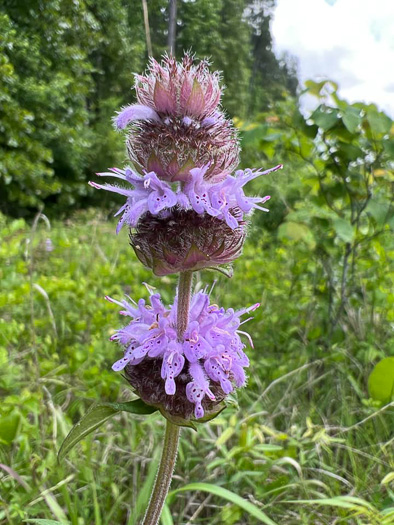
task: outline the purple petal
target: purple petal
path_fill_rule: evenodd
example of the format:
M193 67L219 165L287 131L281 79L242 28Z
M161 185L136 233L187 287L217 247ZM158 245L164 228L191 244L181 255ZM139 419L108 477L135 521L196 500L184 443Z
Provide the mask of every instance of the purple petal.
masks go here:
M159 336L153 340L149 342L149 348L148 355L153 358L157 357L163 354L168 343L168 339L164 334Z
M241 387L245 385L246 382L246 378L244 370L242 367L236 364L233 364L232 369L232 371L234 378L235 383L237 387Z
M151 108L147 106L138 104L134 104L126 107L120 112L115 119L115 127L118 129L123 129L131 122L137 120L147 120L160 121L159 115Z
M228 212L224 214L225 218L225 221L230 228L233 229L237 228L239 225L239 224L236 218L229 212Z
M123 195L128 197L132 195L132 189L130 189L122 188L107 184L103 185L101 185L91 181L89 181L88 184L93 187L97 189L102 189Z
M124 357L116 362L112 365L112 369L115 371L119 371L123 370L130 360L130 358Z
M205 357L211 349L210 345L207 342L204 338L199 335L196 342L187 341L185 340L183 344L183 350L186 357L190 363L194 363L201 359Z
M184 117L183 117L182 121L184 125L189 126L191 125L193 121L192 120L190 117L186 116Z
M153 215L157 215L160 211L166 208L170 208L174 206L177 202L177 198L175 194L172 190L168 189L161 193L157 192L159 191L154 191L149 195L148 200L148 209Z
M171 377L167 377L166 381L165 382L165 390L168 395L174 395L176 391L176 385L174 379Z

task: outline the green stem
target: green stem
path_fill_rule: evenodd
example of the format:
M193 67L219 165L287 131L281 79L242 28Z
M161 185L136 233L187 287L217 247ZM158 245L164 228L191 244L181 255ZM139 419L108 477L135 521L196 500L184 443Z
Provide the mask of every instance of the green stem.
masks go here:
M171 482L173 471L175 466L179 440L180 431L180 427L167 420L165 436L162 454L158 471L151 497L142 525L157 525L159 521L162 510ZM178 341L182 341L188 322L191 296L192 278L192 271L180 273L178 288L177 328Z
M180 427L167 420L167 423L163 448L161 459L154 487L146 514L142 525L157 525L159 521L162 510L171 482L172 476L176 461L180 431Z

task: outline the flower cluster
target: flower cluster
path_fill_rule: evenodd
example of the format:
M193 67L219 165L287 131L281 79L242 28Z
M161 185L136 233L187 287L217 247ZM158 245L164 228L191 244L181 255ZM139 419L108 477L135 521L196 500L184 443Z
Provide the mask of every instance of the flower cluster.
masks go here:
M187 52L180 63L176 62L175 57L165 56L162 65L152 58L147 75L137 75L135 88L138 102L160 114L166 115L187 116L202 119L212 116L220 102L221 90L219 85L220 77L218 72L210 73L207 60L202 60L198 65L194 65L194 58Z
M269 210L259 205L269 200L270 196L260 197L248 197L244 194L243 186L256 177L281 169L282 164L265 171L248 169L244 171L238 170L234 176L229 176L221 182L212 184L205 181L204 176L209 166L190 170L188 179L183 185L179 184L174 190L168 182L160 180L154 172L150 172L141 177L130 169L121 170L113 167L109 172L98 173L99 176L111 176L125 181L135 187L131 189L108 184L102 185L92 182L88 183L93 187L117 193L126 196L126 202L118 211L116 215L122 214L117 227L117 234L125 223L132 227L136 226L141 216L148 212L155 216L165 216L175 206L185 210L193 210L198 214L206 214L225 221L231 229L235 229L243 219L243 214L249 213L254 209Z
M234 385L241 388L246 382L244 368L249 366L249 361L243 350L245 346L239 335L244 335L252 346L252 340L248 334L240 330L241 316L256 309L259 304L236 311L232 309L226 310L210 303L209 295L203 290L192 296L189 317L189 322L181 340L177 333L177 297L169 308L164 307L159 294L150 294L150 306L142 299L137 303L131 304L125 300L121 302L106 297L110 301L119 305L124 309L120 313L131 318L131 322L113 335L111 339L119 342L124 348L124 356L112 366L115 371L126 370L128 376L133 378L133 372L129 367L135 367L143 362L150 362L151 375L156 363L160 362L160 373L166 395L175 396L178 389L186 392L186 398L194 408L194 414L197 419L204 416L204 403L217 401L212 386L212 382L220 384L219 401L226 395L233 391ZM142 384L133 384L143 399L145 393ZM215 385L216 392L219 385Z

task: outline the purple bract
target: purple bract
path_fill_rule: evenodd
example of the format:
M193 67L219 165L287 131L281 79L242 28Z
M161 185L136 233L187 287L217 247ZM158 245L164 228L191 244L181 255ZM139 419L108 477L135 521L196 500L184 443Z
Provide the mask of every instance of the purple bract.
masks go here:
M151 57L148 72L144 75L136 75L135 90L139 104L124 108L115 120L115 124L121 130L130 122L141 118L155 120L162 116L171 115L183 117L192 117L202 120L215 118L215 111L220 101L221 91L219 84L220 77L218 72L211 73L208 68L209 64L206 60L202 61L197 65L194 64L194 57L186 52L181 62L176 62L176 58L169 56L164 56L161 64Z
M121 314L131 317L132 321L113 335L111 339L119 342L124 348L124 356L113 365L113 370L119 371L147 360L160 360L163 386L167 395L174 396L179 376L187 377L186 394L188 401L194 404L194 412L196 419L204 416L202 402L205 396L213 400L212 382L219 384L223 392L227 395L236 387L242 387L246 381L244 368L249 366L249 361L243 350L244 346L239 334L244 334L252 346L252 341L249 335L238 328L249 319L241 321L241 316L256 309L259 304L236 311L232 309L226 310L210 303L209 294L202 290L192 297L188 325L181 342L177 336L177 296L169 309L163 306L160 295L151 293L150 298L150 305L146 305L144 300L140 299L138 303L131 304L125 300L120 302L107 297L108 300L123 307Z

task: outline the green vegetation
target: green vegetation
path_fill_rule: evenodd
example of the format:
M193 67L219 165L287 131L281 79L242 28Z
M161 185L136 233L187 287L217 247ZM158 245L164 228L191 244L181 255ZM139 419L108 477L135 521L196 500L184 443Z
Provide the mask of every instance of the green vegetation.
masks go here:
M349 104L339 98L334 82L308 83L306 91L317 99L317 110L306 120L294 99L296 79L290 62L279 63L272 53L269 23L273 0L258 3L244 0L178 2L177 52L192 47L198 56L211 55L215 67L222 69L226 85L225 103L242 134L242 165L268 168L282 162L284 170L250 183L247 193L271 194L270 214L254 214L243 256L234 265L234 278L207 271L196 274L196 288L217 281L212 299L223 306L238 308L260 301L248 328L254 339L248 385L217 418L195 430L184 428L175 476L162 519L162 525L275 523L279 525L387 525L394 524L394 362L393 195L394 129L392 120L372 105ZM177 277L156 278L138 262L129 244L125 228L116 239L114 219L92 205L104 202L85 184L93 172L116 163L121 167L124 157L123 139L111 129L110 118L121 105L131 101L131 72L141 70L147 60L141 1L48 0L28 2L5 0L0 8L1 50L0 190L4 215L0 215L0 525L23 523L88 525L136 524L145 509L154 480L165 424L158 411L147 416L122 376L110 369L120 350L108 337L123 323L117 308L103 297L147 297L143 281L159 288L165 303L171 303ZM167 1L149 0L152 45L156 58L166 49ZM82 441L72 434L57 461L59 449L72 426L85 415ZM106 208L118 209L109 198Z
M393 285L389 262L393 260L392 215L390 204L392 122L372 106L350 105L338 99L333 85L335 108L325 99L306 124L292 105L284 102L252 123L240 122L244 140L244 163L269 166L282 157L286 169L257 182L251 191L273 193L270 215L255 214L243 257L235 263L233 280L210 272L198 273L197 287L218 278L213 298L226 307L262 302L249 326L255 343L251 355L250 382L235 402L213 421L194 430L184 429L176 475L162 520L164 524L193 522L216 524L264 523L264 518L279 524L317 523L394 524L393 391L388 374L393 361ZM125 381L109 369L119 350L108 338L121 323L116 307L104 301L104 294L119 298L125 293L137 298L146 295L142 281L159 287L165 301L171 302L176 277L158 279L140 266L127 242L127 231L115 238L114 224L94 209L73 214L66 223L37 216L33 224L1 218L1 307L0 386L2 394L0 436L1 489L0 523L18 524L24 519L51 519L76 524L136 523L145 507L155 473L163 430L161 415L137 416L107 408L105 422L75 447L59 465L55 455L68 432L94 402L125 402L134 398ZM319 98L328 85L310 83L309 88Z
M71 208L78 209L93 205L110 206L114 201L97 193L86 184L95 172L123 162L125 157L123 137L112 129L111 119L122 105L133 103L133 73L144 70L148 59L141 0L78 0L29 0L29 5L23 0L4 0L0 7L0 188L0 211L15 217L32 217L37 210L45 206L45 212L49 217L68 216ZM178 2L178 26L177 55L181 56L184 50L192 49L199 58L211 57L214 69L222 70L224 83L228 86L224 95L225 108L233 115L244 117L266 108L275 99L286 96L286 86L294 95L297 83L293 69L275 58L271 48L268 7L272 5L272 0L264 0L257 11L258 21L242 15L251 0L199 0L191 2ZM166 50L168 15L168 0L149 0L149 22L154 57L159 59Z

